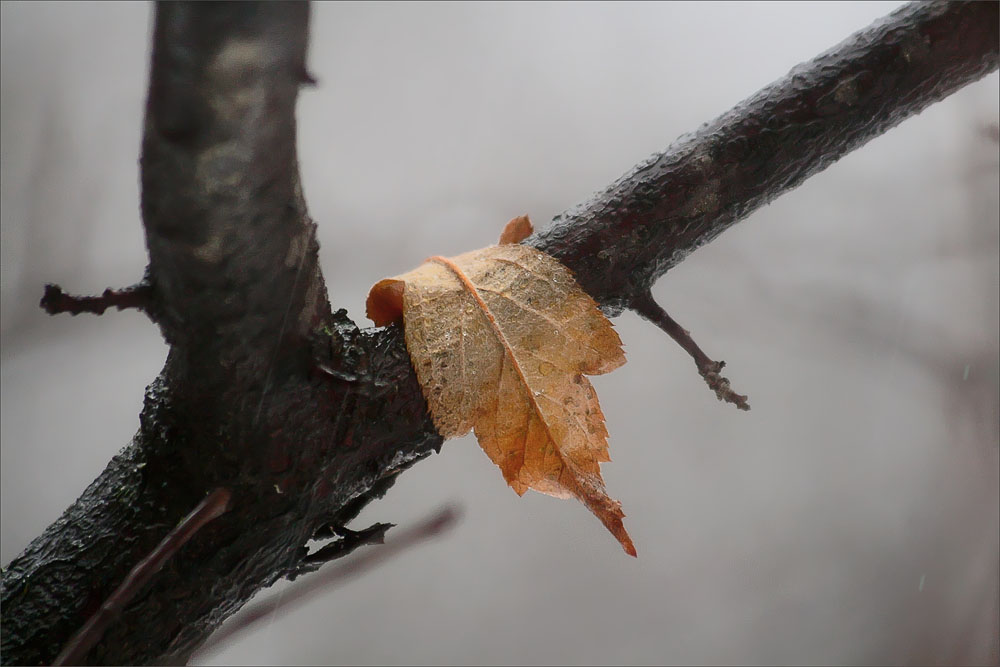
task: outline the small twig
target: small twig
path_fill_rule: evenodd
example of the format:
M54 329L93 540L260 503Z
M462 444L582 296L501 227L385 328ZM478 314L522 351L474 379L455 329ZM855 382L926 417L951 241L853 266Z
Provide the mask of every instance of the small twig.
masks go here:
M286 577L293 582L298 576L313 572L323 565L331 561L348 556L361 546L369 545L384 544L385 533L395 524L387 523L377 523L360 531L355 531L339 526L328 526L326 530L314 532L313 540L336 535L341 538L324 546L313 553L303 557L298 564Z
M377 523L367 528L357 531L353 530L334 522L329 522L314 531L312 539L317 540L328 539L337 537L351 541L376 539L376 534L381 533L383 537L385 532L390 528L395 527L395 524L385 523ZM381 544L385 540L377 542Z
M318 81L312 73L308 71L304 63L297 68L296 75L300 84L304 86L318 86Z
M729 380L719 374L725 366L725 361L715 361L709 358L694 341L689 332L678 324L654 299L649 291L642 291L630 304L633 310L662 329L682 347L694 360L700 374L719 399L734 404L738 409L749 411L750 407L747 401L747 396L735 393L731 388Z
M212 492L167 535L150 554L136 565L117 588L69 641L54 661L54 665L79 665L88 652L100 639L112 621L165 564L174 555L204 526L227 511L232 493L227 488L219 488Z
M214 634L196 652L202 655L216 650L239 634L278 611L316 596L338 583L372 569L398 554L425 540L440 535L454 526L460 513L454 506L448 506L416 525L397 534L396 538L380 548L366 553L338 567L324 571L292 586L264 601L243 610L231 623Z
M150 313L153 290L149 283L143 281L132 286L119 290L106 289L101 296L75 296L65 293L60 286L53 284L46 284L43 296L39 304L49 315L67 312L74 316L84 312L102 315L108 308L113 306L120 310L127 308L133 308Z

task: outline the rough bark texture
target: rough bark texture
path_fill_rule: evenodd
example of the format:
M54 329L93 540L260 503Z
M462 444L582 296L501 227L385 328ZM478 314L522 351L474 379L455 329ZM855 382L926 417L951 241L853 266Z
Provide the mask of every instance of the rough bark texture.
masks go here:
M135 565L214 487L232 490L231 510L198 533L137 597L86 658L96 664L182 662L227 617L262 587L314 565L303 560L310 537L351 521L369 500L382 496L398 472L440 448L397 327L362 331L341 312L331 313L317 259L317 245L298 182L294 109L299 84L310 82L305 66L309 6L301 4L163 4L157 7L142 161L142 206L149 256L150 312L171 347L165 368L148 389L137 435L75 503L2 572L2 660L10 664L47 664ZM583 287L611 313L619 313L669 268L745 215L909 116L998 67L998 7L996 3L908 5L818 57L640 166L599 195L525 241L573 268Z

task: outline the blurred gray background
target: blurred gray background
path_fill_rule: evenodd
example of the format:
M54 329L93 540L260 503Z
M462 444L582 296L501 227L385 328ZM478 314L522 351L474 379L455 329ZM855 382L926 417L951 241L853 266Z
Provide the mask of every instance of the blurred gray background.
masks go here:
M629 559L583 505L535 494L518 499L471 437L448 442L440 454L416 466L356 521L411 524L449 500L460 502L465 516L457 529L293 611L284 612L223 651L197 658L202 664L789 663L865 664L988 663L997 661L998 448L998 147L991 134L998 118L998 76L994 73L855 152L695 253L656 286L655 293L709 354L727 360L734 387L750 395L750 414L717 402L683 352L661 332L629 312L616 320L630 363L595 381L608 422L613 463L604 466L608 490L623 503L640 558ZM299 140L305 191L316 222L331 301L362 322L368 286L436 254L448 255L492 243L509 217L526 212L540 225L615 179L633 165L898 5L891 3L319 4L314 7L310 68L321 84L301 95ZM167 351L155 327L135 312L49 317L36 308L45 281L85 294L137 281L146 263L136 183L151 20L150 4L2 3L2 14L2 542L5 564L62 512L135 432L144 388L158 373Z

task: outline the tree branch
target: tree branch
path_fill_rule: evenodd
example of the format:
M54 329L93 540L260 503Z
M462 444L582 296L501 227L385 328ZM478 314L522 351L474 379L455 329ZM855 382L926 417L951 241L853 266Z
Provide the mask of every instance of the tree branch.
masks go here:
M383 495L400 472L440 447L397 326L361 332L341 311L331 313L317 259L317 245L298 182L294 109L299 84L309 83L305 65L308 6L297 3L164 3L157 6L142 159L142 209L149 253L150 299L170 351L164 370L148 389L137 435L74 504L2 572L2 652L5 663L47 664L128 574L211 488L230 488L233 507L173 557L85 656L93 664L184 662L218 625L258 591L301 567L308 539L329 525L344 526L370 501ZM736 221L898 122L997 68L997 3L910 4L818 57L623 177L609 189L525 241L563 261L610 314L619 312L647 290L657 277Z
M329 590L337 584L368 571L421 542L440 535L454 527L460 513L453 507L446 507L401 533L383 548L367 552L364 556L357 558L334 569L329 569L308 581L300 582L267 600L246 607L230 625L215 634L200 650L206 653L214 652L239 635L281 609L288 609Z
M59 285L49 284L45 285L44 294L39 304L49 315L67 312L74 316L84 312L101 315L110 307L116 307L119 311L128 308L134 308L141 311L150 311L152 291L148 283L142 282L135 285L119 290L106 289L100 297L83 297L66 294Z
M810 61L796 66L786 75L691 134L683 135L666 150L642 163L590 200L564 213L525 242L554 255L575 270L579 282L609 313L618 314L665 272L738 221L902 121L998 68L998 4L994 2L913 3L879 20Z
M230 495L229 489L217 489L207 497L170 532L150 554L136 565L122 583L102 605L98 610L70 640L54 661L54 665L77 665L101 637L108 626L134 597L191 538L209 522L217 518L227 511Z
M637 313L657 326L673 338L694 360L699 373L716 395L719 400L731 403L741 410L749 411L750 407L746 395L737 394L732 388L728 379L720 375L725 365L725 361L715 361L708 357L695 342L688 331L679 325L654 299L649 291L638 294L629 305Z

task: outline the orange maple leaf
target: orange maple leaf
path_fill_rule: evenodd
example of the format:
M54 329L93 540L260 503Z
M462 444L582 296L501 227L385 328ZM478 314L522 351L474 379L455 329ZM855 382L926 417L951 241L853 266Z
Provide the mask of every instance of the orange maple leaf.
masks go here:
M590 297L578 286L568 268L535 248L516 244L531 232L531 224L524 215L509 222L499 244L450 258L432 257L414 271L376 283L367 300L367 315L379 326L403 320L407 348L436 428L444 438L461 436L473 429L483 450L499 466L507 483L521 496L529 488L555 497L577 497L598 517L632 557L637 553L624 527L622 506L606 494L599 463L609 461L607 431L596 393L585 375L606 373L626 363L619 336Z

